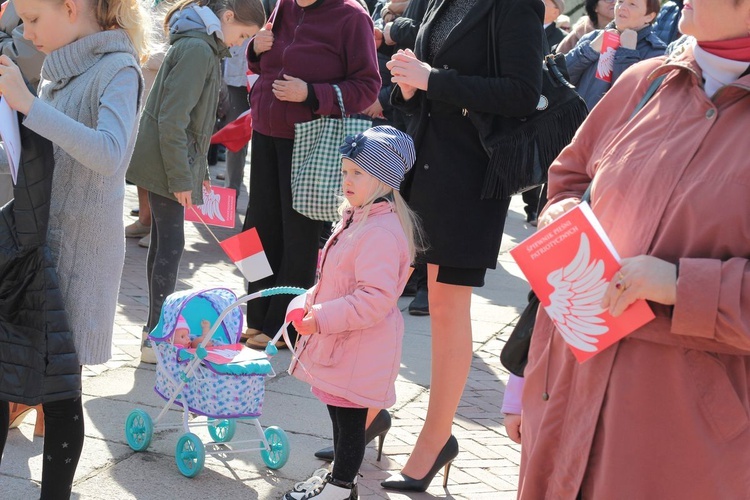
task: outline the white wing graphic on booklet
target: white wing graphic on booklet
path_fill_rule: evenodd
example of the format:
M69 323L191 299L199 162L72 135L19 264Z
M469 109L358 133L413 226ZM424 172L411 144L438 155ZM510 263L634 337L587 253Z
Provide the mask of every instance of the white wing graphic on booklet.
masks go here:
M548 283L554 287L554 291L549 295L550 304L545 308L566 342L577 349L587 352L596 352L597 337L609 331L602 318L598 316L605 311L599 306L609 283L603 277L605 266L601 259L590 261L590 248L588 236L582 234L579 248L571 263L562 268L552 271L547 278Z
M613 71L615 54L616 52L614 48L608 47L605 52L600 54L598 62L597 71L600 77L608 79Z
M204 191L204 203L200 207L201 211L208 217L222 221L224 221L224 218L221 212L220 207L220 195L213 191Z

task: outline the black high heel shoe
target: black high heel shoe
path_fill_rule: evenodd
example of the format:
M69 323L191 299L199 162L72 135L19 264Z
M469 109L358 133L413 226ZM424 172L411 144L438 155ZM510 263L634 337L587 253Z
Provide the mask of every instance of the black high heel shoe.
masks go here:
M449 472L452 462L457 456L459 450L457 440L452 434L437 456L434 465L422 479L414 479L404 474L396 475L391 479L381 482L381 486L386 489L406 491L417 491L422 492L426 491L434 477L441 468L445 467L444 473L443 488L447 487Z
M378 413L369 426L365 431L365 439L368 444L377 437L379 440L377 450L378 450L377 461L380 461L381 458L384 439L391 427L391 417L387 410L381 409ZM334 448L331 446L317 451L314 455L318 458L330 462L334 460Z

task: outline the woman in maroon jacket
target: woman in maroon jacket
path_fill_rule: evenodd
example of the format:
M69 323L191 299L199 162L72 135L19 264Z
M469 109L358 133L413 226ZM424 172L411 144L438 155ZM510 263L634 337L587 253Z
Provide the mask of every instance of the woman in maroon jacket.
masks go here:
M273 276L248 284L249 292L279 285L311 287L314 279L322 222L310 219L293 210L291 190L291 163L295 124L312 120L322 115L341 115L332 83L340 87L347 112L361 112L376 100L380 84L371 18L356 0L279 0L281 4L273 26L269 23L249 46L247 54L249 69L260 77L254 85L250 98L253 128L249 201L243 230L253 227L257 229L273 271ZM247 305L248 345L263 348L282 325L289 298L278 296L268 299L258 299Z

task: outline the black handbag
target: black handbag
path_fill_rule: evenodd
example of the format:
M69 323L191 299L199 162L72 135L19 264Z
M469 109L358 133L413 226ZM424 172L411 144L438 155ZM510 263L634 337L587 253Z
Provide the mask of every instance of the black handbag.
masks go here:
M523 377L525 367L527 363L531 339L540 302L534 292L530 291L528 295L528 304L521 314L510 336L502 350L500 356L501 362L503 366L516 376Z
M527 304L501 352L500 357L503 366L516 376L523 377L528 355L536 317L539 308L540 302L534 292L530 290ZM630 120L638 113L653 96L667 75L662 75L653 81L631 115ZM589 185L580 201L590 202L591 185Z
M479 130L482 143L490 158L481 195L482 199L493 198L502 199L546 183L548 169L552 162L571 141L575 133L588 114L588 107L568 80L564 54L553 54L543 33L545 56L542 66L542 91L536 111L527 117L516 119L481 113L472 113L481 116L473 122ZM500 76L497 65L495 23L489 21L489 61L490 75Z

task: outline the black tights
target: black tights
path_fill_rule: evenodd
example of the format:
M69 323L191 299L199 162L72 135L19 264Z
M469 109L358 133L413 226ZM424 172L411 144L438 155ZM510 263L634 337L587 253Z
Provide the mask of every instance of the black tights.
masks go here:
M81 398L77 398L51 402L43 404L45 429L41 491L41 500L70 499L73 480L84 442L84 427L82 403ZM9 424L9 402L0 400L0 460L6 443Z
M367 412L367 408L345 408L327 405L332 424L333 431L334 453L335 458L331 474L334 479L346 482L353 482L357 475L363 460L366 446L365 435Z
M184 207L175 200L171 199L149 192L149 201L152 214L151 239L147 259L147 277L149 297L149 313L147 326L149 331L153 330L160 318L163 303L166 297L175 291L179 266L185 244L184 229Z

